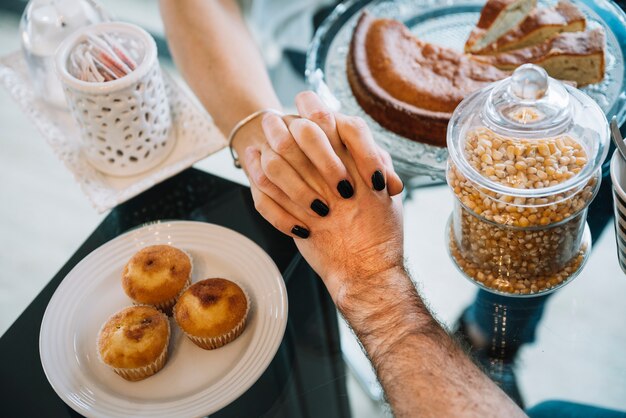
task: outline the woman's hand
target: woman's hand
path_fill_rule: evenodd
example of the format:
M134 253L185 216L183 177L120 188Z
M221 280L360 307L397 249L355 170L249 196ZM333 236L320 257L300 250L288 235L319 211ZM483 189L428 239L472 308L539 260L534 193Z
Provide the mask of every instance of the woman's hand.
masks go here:
M285 203L285 197L291 199L281 216L276 218L275 226L284 233L293 237L306 238L310 231L305 222L291 224L303 213L325 217L331 211L324 196L332 194L349 200L354 194L353 177L339 156L350 154L356 165L355 172L373 189L380 191L386 188L392 197L403 191L403 183L395 172L389 154L376 145L367 129L367 137L352 136L349 131L342 139L339 133L336 118L343 120L343 125L356 124L366 125L361 119L335 115L329 111L314 92L302 92L296 98L296 104L302 117L287 116L282 119L272 114L268 114L258 122L260 127L254 121L242 128L242 139L263 137L263 140L241 141L237 144L246 144L244 149L239 148L240 160L251 182L252 194L263 200L269 199L275 201L266 205L272 206L279 201ZM261 157L255 158L255 153Z
M402 183L390 166L389 156L377 147L366 124L359 118L330 114L312 92L298 95L297 102L299 112L319 121L315 123L307 119L288 119L287 123L275 115L267 115L263 120L263 127L269 146L248 148L243 157L244 164L253 184L253 195L258 211L278 229L294 237L302 254L324 280L331 295L340 307L346 297L367 290L375 281L375 277L387 271L403 268L403 241L400 197L389 196L402 190Z
M379 175L375 177L377 170L386 181L389 194L394 196L402 192L404 186L401 180L394 170L391 158L388 153L378 146L373 140L363 141L352 141L349 137L341 138L338 130L337 119L343 117L339 114L334 115L314 92L306 91L297 95L295 100L300 116L309 120L319 126L328 139L333 150L337 155L348 150L356 163L357 168L364 182L379 190L384 186ZM324 176L328 184L333 185L334 171L332 166L320 169L320 173ZM355 123L365 123L359 118L352 118ZM332 158L332 155L324 154Z

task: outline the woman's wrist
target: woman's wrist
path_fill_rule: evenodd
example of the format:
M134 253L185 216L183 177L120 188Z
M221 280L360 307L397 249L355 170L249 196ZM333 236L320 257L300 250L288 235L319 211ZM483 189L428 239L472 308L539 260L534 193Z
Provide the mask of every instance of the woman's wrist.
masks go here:
M246 149L251 146L260 146L266 142L261 123L262 121L262 116L255 118L241 127L232 141L232 147L240 158L240 160Z
M255 110L255 111L249 113L234 124L232 129L237 129L229 145L233 148L238 155L242 155L246 148L253 146L260 146L267 142L262 126L263 119L266 113L270 112L275 113L275 112L280 113L282 110L281 106L274 106ZM235 126L243 122L243 125L237 128ZM251 119L247 121L245 120L251 117ZM232 135L232 130L228 132Z

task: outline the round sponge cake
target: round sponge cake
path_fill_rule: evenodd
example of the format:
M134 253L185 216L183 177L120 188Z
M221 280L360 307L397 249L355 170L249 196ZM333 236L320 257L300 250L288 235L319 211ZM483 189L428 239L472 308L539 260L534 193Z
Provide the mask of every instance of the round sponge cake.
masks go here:
M142 249L131 258L124 268L122 278L122 285L125 292L135 303L152 305L166 313L169 314L179 295L190 284L192 269L192 263L190 258L185 252L170 245L154 245Z
M170 336L170 326L166 315L151 306L131 306L116 313L108 319L99 332L97 345L100 359L119 375L128 380L133 381L141 380L158 372L166 363L168 343Z
M197 345L205 349L214 349L229 343L240 335L244 329L250 305L248 297L241 287L231 281L220 278L213 278L200 281L190 286L180 297L174 309L174 318L186 335Z

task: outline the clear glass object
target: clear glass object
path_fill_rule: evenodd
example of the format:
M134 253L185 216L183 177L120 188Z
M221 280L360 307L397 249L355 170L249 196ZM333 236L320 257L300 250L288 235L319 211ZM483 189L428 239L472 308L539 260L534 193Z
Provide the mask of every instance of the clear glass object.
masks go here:
M38 96L47 102L59 107L66 107L64 93L55 71L54 57L56 49L65 38L76 30L87 25L105 20L104 12L95 2L86 0L30 0L25 9L20 23L21 45L29 70L34 89Z
M594 198L601 181L601 165L608 150L608 124L602 109L591 98L575 88L550 78L542 68L529 64L520 67L509 77L471 95L460 104L452 116L447 133L448 156L447 181L456 199L448 233L450 252L457 265L465 274L485 288L505 294L535 295L550 291L573 277L583 264L590 244L585 237L587 207Z

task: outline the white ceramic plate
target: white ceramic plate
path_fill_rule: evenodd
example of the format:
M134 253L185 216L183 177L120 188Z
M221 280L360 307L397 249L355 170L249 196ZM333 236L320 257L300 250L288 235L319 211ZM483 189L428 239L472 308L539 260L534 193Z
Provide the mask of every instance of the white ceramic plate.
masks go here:
M277 267L266 253L249 239L231 230L207 223L174 221L149 225L127 233L103 245L82 260L64 279L51 299L43 318L40 334L40 351L42 364L47 378L58 395L77 412L90 417L118 417L141 416L160 417L201 416L215 412L230 403L246 391L264 372L276 353L285 331L288 309L287 295L283 279ZM230 344L216 350L206 351L196 346L184 336L173 321L169 360L159 373L140 382L129 382L116 375L98 360L96 344L98 330L111 314L132 303L121 289L121 272L128 259L141 248L158 243L174 245L190 253L194 262L193 282L212 277L222 277L232 279L244 287L252 301L247 326L242 335Z

